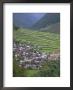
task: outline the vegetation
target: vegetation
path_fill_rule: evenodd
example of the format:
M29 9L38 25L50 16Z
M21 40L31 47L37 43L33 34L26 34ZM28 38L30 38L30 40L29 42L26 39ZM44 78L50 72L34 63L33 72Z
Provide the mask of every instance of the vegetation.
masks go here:
M56 49L60 49L60 35L58 34L46 32L38 31L36 29L36 31L19 28L18 29L13 31L13 35L15 36L13 36L16 41L18 41L22 43L30 43L36 47L37 46L41 47L38 49L40 49L39 51L47 53L55 51ZM59 77L60 75L60 60L55 60L57 61L53 60L49 61L44 63L43 65L44 66L39 69L29 69L31 68L26 69L19 67L16 60L14 58L13 63L13 76L16 77L25 77L23 76L28 77Z
M18 66L14 60L13 69L14 73L13 74L14 78L15 76L18 77L25 77L23 76L28 77L59 77L60 75L60 61L58 60L56 61L49 61L49 62L44 64L43 67L37 70L38 69L31 70L33 69L24 69Z
M15 25L13 25L13 29L16 30L17 30L19 29L20 28Z
M25 76L24 70L25 72L24 68L19 67L15 59L13 62L13 76L20 77Z
M29 41L32 45L39 46L40 47L40 51L44 52L48 53L46 52L51 52L55 51L55 50L60 48L60 38L59 34L57 34L46 32L36 31L38 30L34 31L36 30L32 31L34 30L21 29L16 30L18 31L14 30L14 35L13 33L14 36L12 37L14 37L16 41L23 42L27 43L25 42L29 43Z
M42 69L40 71L40 76L44 76L47 77L45 76L54 77L58 76L56 77L60 76L60 61L58 60L56 61L49 61L49 62L44 64Z

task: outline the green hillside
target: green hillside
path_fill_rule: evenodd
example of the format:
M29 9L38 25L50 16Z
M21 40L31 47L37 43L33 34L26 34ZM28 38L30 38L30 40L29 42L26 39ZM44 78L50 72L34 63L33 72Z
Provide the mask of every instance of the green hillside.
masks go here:
M18 41L23 42L30 43L35 46L38 46L40 50L40 51L48 53L49 52L55 51L55 50L60 48L60 35L58 34L47 32L37 31L33 30L21 29L23 28L16 30L13 31L13 35L15 36L13 36L17 42Z
M49 61L43 65L43 67L38 70L39 69L34 70L36 69L25 69L18 66L15 60L14 59L13 66L13 77L60 77L60 61L59 60L55 61Z
M20 28L20 29L13 30L13 38L17 41L21 42L22 43L31 43L34 47L38 46L40 51L42 52L46 52L47 53L55 51L56 49L60 49L60 34L52 33L48 32L44 32L37 30L39 31L35 30L29 30ZM42 68L38 69L28 69L30 68L26 69L22 68L18 66L17 62L14 57L13 64L13 76L16 77L59 77L60 75L60 60L48 61L45 63L44 63Z
M46 31L47 32L60 34L60 23L57 23L49 25L47 27L39 29L41 30L39 31L44 31L45 32Z

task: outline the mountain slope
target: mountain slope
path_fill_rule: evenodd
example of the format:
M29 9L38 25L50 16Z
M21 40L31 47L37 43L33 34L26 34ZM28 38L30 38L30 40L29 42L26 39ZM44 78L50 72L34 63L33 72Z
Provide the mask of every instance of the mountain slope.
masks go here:
M60 17L59 13L52 13L54 14L51 13L47 14L49 13L45 14L40 20L37 20L39 21L35 23L32 27L32 28L37 29L43 28L48 26L49 25L54 24L60 22Z
M60 35L58 34L48 32L44 32L32 30L24 29L20 29L18 30L14 30L14 34L13 35L15 36L13 36L15 39L17 41L29 43L29 41L32 45L37 46L41 47L40 48L40 51L45 52L50 52L55 51L55 50L60 48Z
M44 31L54 33L59 33L60 35L60 23L55 23L57 24L52 24L44 28L41 28L40 31Z
M16 26L25 28L29 28L41 18L46 14L44 13L13 13L13 22Z

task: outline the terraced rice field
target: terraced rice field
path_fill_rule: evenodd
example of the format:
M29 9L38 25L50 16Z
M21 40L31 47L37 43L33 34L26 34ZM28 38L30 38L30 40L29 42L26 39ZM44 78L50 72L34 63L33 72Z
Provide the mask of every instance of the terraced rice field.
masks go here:
M58 34L46 32L32 30L22 29L17 29L19 30L14 30L13 35L15 36L13 36L17 42L18 41L23 42L30 43L35 46L38 46L40 49L40 51L48 53L48 52L52 52L55 51L55 50L60 48L60 35Z

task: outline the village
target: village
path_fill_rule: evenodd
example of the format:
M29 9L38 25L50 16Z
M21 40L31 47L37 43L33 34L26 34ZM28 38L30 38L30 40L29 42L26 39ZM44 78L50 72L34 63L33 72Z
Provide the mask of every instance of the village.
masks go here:
M33 69L37 69L41 68L43 63L48 61L51 60L60 60L60 52L58 51L59 52L47 53L49 54L45 53L39 51L37 45L35 49L34 46L29 43L30 44L22 43L14 41L13 44L13 56L14 60L16 60L20 68L21 67L28 69L27 68Z

